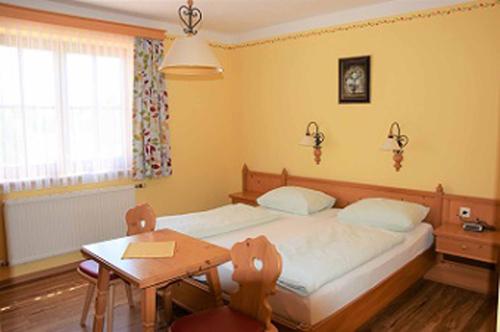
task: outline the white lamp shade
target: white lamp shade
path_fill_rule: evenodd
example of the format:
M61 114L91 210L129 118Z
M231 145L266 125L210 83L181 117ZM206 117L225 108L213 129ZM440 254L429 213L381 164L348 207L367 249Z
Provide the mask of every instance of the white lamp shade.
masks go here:
M307 146L315 146L315 140L313 136L311 135L305 135L301 140L299 143L300 145Z
M381 147L382 150L389 151L399 150L401 149L398 144L395 138L388 137L385 141Z
M222 74L223 68L209 46L207 42L197 35L186 35L188 36L176 38L165 57L160 68L163 73L171 75L192 76L202 76Z

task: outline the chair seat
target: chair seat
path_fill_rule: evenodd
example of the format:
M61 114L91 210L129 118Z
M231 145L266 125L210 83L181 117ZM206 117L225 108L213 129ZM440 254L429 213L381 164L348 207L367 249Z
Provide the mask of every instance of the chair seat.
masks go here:
M232 309L226 306L211 309L183 317L174 322L171 327L171 332L264 332L264 327L260 322L250 317Z
M98 277L99 265L96 261L92 260L85 260L79 264L79 270L90 277L97 279ZM118 276L112 272L110 272L110 280L113 280L118 278Z

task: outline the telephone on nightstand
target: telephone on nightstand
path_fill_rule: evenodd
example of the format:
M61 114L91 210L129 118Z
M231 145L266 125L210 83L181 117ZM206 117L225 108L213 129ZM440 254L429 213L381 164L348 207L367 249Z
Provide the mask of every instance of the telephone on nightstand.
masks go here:
M479 220L481 219L477 219L474 221L463 221L463 225L462 226L465 231L476 232L490 231L494 231L495 227L486 223L486 222Z

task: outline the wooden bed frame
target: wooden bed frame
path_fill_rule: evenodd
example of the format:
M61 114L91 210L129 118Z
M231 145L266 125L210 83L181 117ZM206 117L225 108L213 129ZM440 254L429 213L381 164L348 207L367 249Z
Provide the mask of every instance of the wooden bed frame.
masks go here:
M335 207L344 207L351 203L363 198L374 197L382 197L418 203L430 207L430 211L426 221L435 228L440 225L443 206L443 188L439 184L434 192L398 188L295 176L290 176L285 169L279 174L250 171L245 164L242 174L242 182L243 192L255 197L277 187L287 185L305 187L322 191L329 194L337 199ZM430 249L421 254L357 299L318 323L311 325L292 321L273 313L273 321L291 331L323 332L336 331L353 331L361 326L408 288L424 276L436 261L433 248ZM213 300L206 285L192 280L185 280L173 286L173 298L178 305L192 311L202 310L213 305Z

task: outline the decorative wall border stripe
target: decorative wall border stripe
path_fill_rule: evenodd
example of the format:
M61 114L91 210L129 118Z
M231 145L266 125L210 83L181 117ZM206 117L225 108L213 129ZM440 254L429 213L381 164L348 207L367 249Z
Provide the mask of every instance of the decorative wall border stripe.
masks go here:
M210 43L211 47L227 50L232 50L277 43L282 42L320 36L328 34L359 29L378 27L378 26L431 18L439 16L446 16L454 14L469 12L475 10L491 8L500 5L500 0L492 1L476 1L461 5L434 10L379 19L363 22L311 30L307 31L289 34L266 39L252 41L235 44L226 44L215 42ZM167 36L166 40L172 40L176 38L172 36Z

